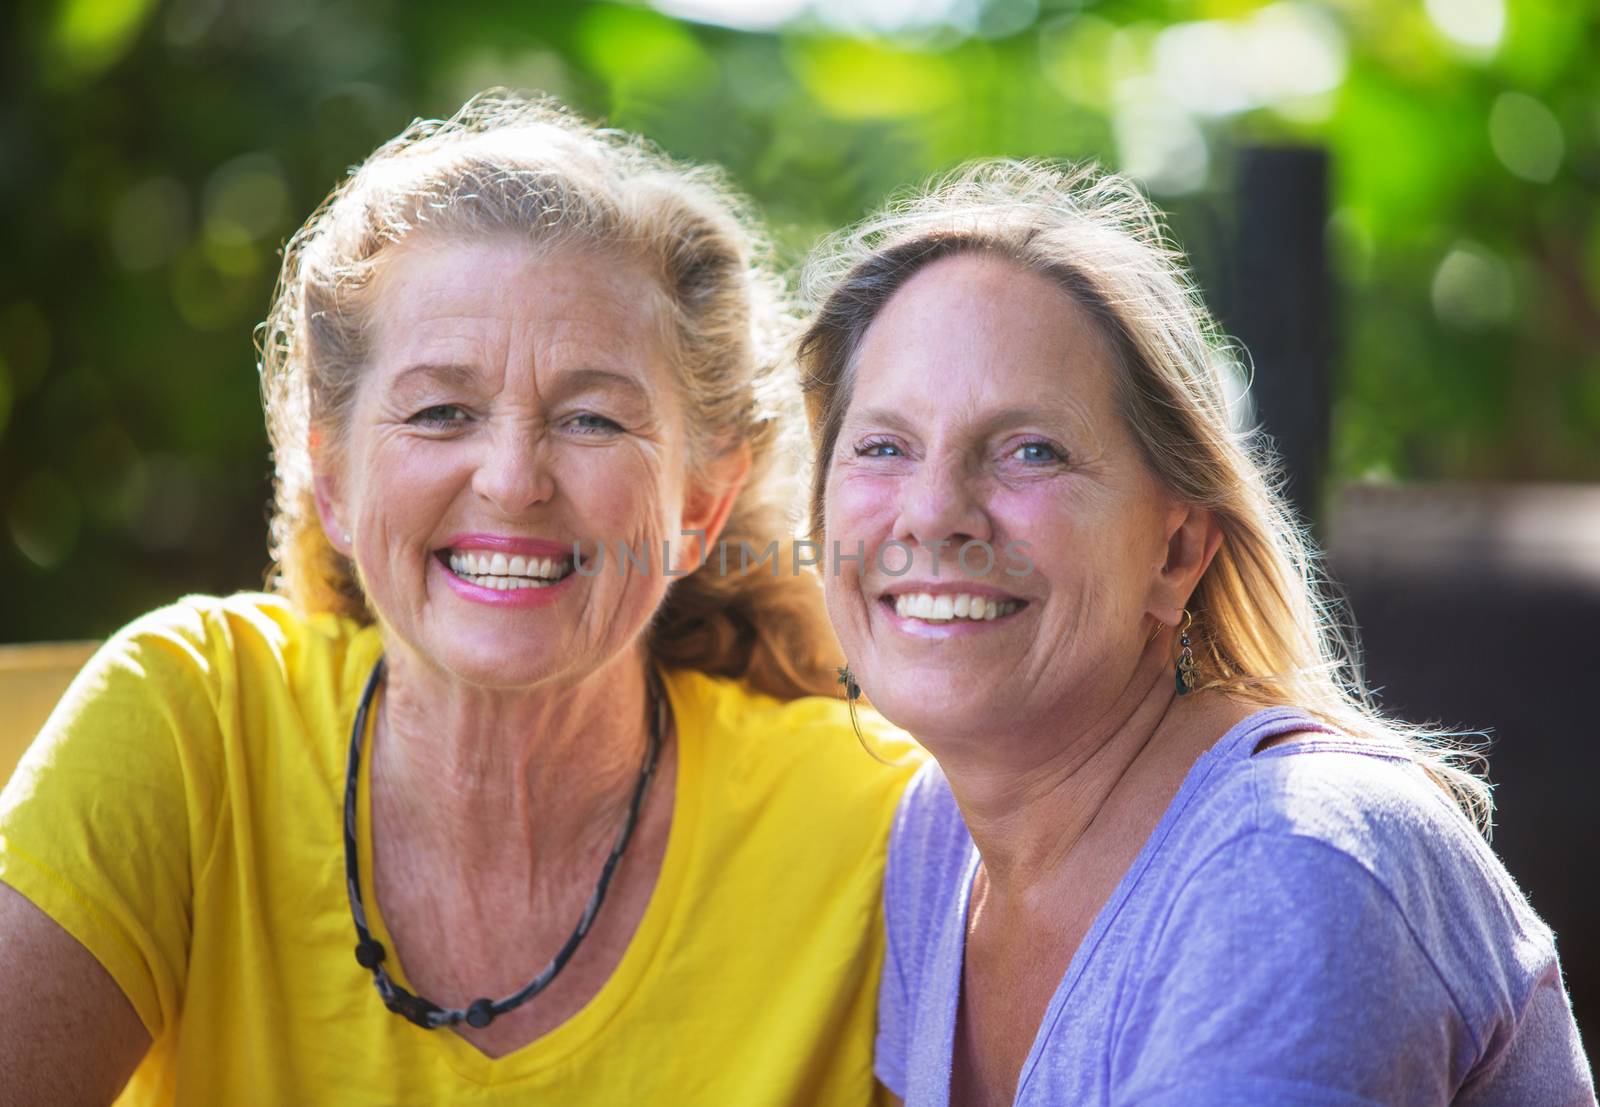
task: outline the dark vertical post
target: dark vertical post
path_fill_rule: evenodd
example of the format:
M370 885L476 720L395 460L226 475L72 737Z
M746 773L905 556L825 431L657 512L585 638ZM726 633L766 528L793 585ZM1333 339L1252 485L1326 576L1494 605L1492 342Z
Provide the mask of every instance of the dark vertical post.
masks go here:
M1325 149L1304 147L1247 147L1239 151L1236 168L1232 293L1223 322L1250 353L1254 367L1252 393L1258 420L1273 439L1285 468L1287 493L1303 520L1316 524L1320 514L1323 480L1327 471L1333 320L1332 288L1325 237L1329 213L1329 159Z

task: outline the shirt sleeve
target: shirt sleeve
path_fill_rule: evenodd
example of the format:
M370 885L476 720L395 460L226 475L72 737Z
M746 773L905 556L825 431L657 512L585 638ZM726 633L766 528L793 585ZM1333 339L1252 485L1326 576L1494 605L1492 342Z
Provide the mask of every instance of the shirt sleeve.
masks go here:
M36 905L88 949L124 991L152 1039L171 1023L181 1003L191 929L194 874L203 861L215 816L203 751L216 748L215 668L197 644L197 620L174 608L165 623L153 616L111 639L79 673L0 795L0 878Z
M1112 1050L1113 1102L1148 1107L1221 1105L1248 1102L1337 1107L1367 1104L1448 1104L1481 1049L1453 994L1395 900L1373 874L1349 856L1317 838L1256 830L1233 839L1214 852L1185 882L1157 938Z
M1596 1100L1593 1078L1558 965L1552 963L1514 1022L1490 1046L1490 1056L1458 1094L1455 1107L1486 1107L1503 1104L1538 1104L1553 1107L1594 1107Z

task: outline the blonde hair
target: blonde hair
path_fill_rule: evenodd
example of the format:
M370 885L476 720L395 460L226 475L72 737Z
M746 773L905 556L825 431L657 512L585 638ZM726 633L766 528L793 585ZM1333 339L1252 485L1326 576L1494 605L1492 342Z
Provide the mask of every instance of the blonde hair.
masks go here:
M710 459L747 443L752 466L722 534L725 542L758 541L794 534L795 458L804 454L798 436L798 400L787 356L793 316L748 207L713 169L678 165L634 136L590 126L549 101L495 91L472 99L449 121L415 121L340 184L288 243L270 315L258 333L263 397L276 466L271 585L309 612L335 612L367 623L373 620L354 565L331 547L318 521L312 484L313 456L338 450L367 357L376 277L394 247L416 233L450 237L518 236L537 248L571 246L643 263L659 285L688 429L691 477ZM663 663L747 679L755 688L783 698L833 691L835 648L815 577L765 574L753 570L714 574L703 569L674 582L648 633L651 653Z
M1198 687L1221 690L1261 706L1296 705L1341 732L1399 744L1487 834L1493 804L1479 754L1443 733L1383 717L1361 677L1354 637L1320 570L1315 552L1279 492L1274 464L1262 437L1233 430L1225 382L1241 353L1218 330L1157 212L1132 183L1090 167L1058 167L1038 162L990 161L969 165L822 243L808 265L802 292L814 315L800 342L800 372L815 454L810 504L813 536L822 534L828 468L850 400L856 352L869 325L889 298L920 268L944 257L977 252L1007 258L1058 283L1094 320L1113 353L1119 406L1150 468L1177 498L1213 512L1223 533L1221 547L1191 597Z

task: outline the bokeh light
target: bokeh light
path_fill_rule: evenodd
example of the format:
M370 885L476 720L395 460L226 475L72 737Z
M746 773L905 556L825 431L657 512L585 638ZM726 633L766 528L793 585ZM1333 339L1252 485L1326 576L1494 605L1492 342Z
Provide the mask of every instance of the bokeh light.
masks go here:
M1506 25L1506 12L1504 0L1425 0L1425 8L1429 17L1441 32L1456 45L1474 54L1489 54L1500 44Z
M1441 322L1464 331L1481 330L1506 323L1512 318L1515 306L1513 278L1505 261L1492 251L1475 242L1463 241L1454 245L1440 263L1431 282L1431 295L1434 309Z
M1496 98L1488 118L1489 139L1495 154L1505 168L1522 179L1538 183L1549 183L1560 169L1565 150L1565 141L1560 123L1549 109L1536 98L1517 92L1505 92Z

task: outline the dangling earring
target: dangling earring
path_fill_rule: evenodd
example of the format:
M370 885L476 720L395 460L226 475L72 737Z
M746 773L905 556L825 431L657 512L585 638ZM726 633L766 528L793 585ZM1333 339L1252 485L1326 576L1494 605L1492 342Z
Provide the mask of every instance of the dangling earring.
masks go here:
M1181 696L1193 690L1194 686L1193 672L1195 664L1188 632L1192 624L1192 616L1186 608L1178 628L1179 638L1179 653L1175 668L1175 681L1176 693Z
M861 697L861 689L847 663L846 665L836 669L839 684L845 687L847 700L850 704L853 710L855 701Z
M869 745L861 729L857 712L857 701L862 697L862 690L848 664L836 669L838 676L838 683L844 687L852 727L860 745L875 760L887 766L894 763L887 760Z

